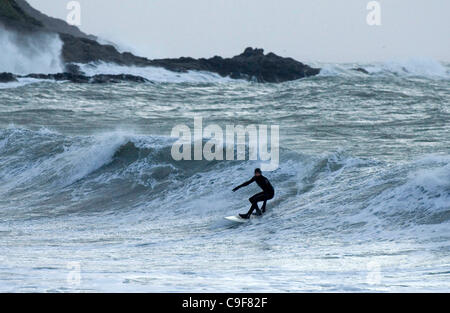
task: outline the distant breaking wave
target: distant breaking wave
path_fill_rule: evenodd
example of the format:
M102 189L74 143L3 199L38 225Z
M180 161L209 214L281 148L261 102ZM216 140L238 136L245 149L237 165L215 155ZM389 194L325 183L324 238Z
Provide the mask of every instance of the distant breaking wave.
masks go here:
M450 79L450 70L448 65L429 58L408 58L410 59L388 61L373 63L360 63L338 64L323 64L317 65L323 67L319 75L320 76L345 76L368 75L378 77L388 76L407 77L421 77L433 79ZM364 73L365 70L368 73Z

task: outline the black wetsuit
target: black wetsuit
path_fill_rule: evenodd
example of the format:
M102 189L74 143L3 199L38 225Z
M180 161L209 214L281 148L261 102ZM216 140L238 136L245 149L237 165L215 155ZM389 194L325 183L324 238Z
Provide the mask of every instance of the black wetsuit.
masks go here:
M274 197L274 188L266 177L261 175L259 176L255 176L250 180L240 185L232 190L235 191L240 188L248 185L254 182L256 182L263 191L252 196L252 197L248 198L252 205L250 209L246 215L249 217L255 209L259 210L257 203L263 201L264 201L262 208L262 212L265 212L266 202Z

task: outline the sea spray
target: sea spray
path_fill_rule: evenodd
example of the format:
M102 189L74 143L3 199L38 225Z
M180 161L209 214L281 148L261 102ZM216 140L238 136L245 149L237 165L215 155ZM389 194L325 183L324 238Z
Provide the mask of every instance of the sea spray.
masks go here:
M2 48L2 56L0 60L0 72L8 72L16 74L43 73L54 73L63 72L64 67L61 58L61 53L63 44L58 35L56 34L40 33L26 34L8 30L0 26L0 45Z

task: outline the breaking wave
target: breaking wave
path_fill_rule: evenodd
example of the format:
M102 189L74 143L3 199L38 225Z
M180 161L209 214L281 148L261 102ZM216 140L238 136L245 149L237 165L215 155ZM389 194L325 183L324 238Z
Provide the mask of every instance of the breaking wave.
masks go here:
M6 29L0 26L0 45L2 48L2 56L0 60L0 72L8 72L16 74L45 73L55 73L62 72L64 68L61 58L61 53L63 44L58 35L54 34L40 33L35 33L31 35L17 33Z
M403 77L422 77L432 79L450 79L450 69L448 65L429 58L409 58L404 60L394 60L376 63L367 63L361 64L357 63L347 64L327 64L317 65L323 67L319 75L320 76L345 76L349 77L359 75L368 75L376 77L390 76Z
M160 136L147 136L120 131L88 136L69 137L46 129L36 131L20 128L11 127L0 132L0 156L3 161L0 167L0 194L4 197L14 197L20 194L28 194L32 198L34 192L39 191L39 197L49 201L55 201L54 206L61 205L60 195L70 192L67 201L88 202L94 199L107 199L115 194L126 191L128 196L124 203L117 202L108 209L116 210L129 205L130 197L134 199L145 199L145 204L155 208L169 207L174 200L199 205L194 199L203 194L214 198L218 207L227 205L229 196L223 193L223 188L229 189L251 171L255 164L251 161L210 162L206 161L174 161L170 154L172 138ZM280 168L269 174L279 191L274 204L287 215L309 222L317 229L334 228L349 232L355 225L365 225L366 231L385 224L385 228L402 229L423 225L448 223L450 219L450 155L430 156L404 164L388 166L376 160L355 158L341 150L321 155L306 155L282 149ZM316 225L319 216L323 224ZM23 206L29 206L29 198L25 197L27 202ZM341 190L339 195L334 194L334 190ZM51 195L51 200L41 195ZM238 208L240 203L231 201ZM374 175L365 175L368 170Z

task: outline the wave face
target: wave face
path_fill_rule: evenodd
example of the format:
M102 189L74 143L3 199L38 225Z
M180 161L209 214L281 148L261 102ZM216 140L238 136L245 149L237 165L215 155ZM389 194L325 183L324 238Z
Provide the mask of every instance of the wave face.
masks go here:
M64 67L61 58L61 53L63 44L58 35L54 34L40 33L36 33L32 35L21 34L5 29L0 25L0 45L2 48L2 57L0 61L0 72L8 72L16 74L45 73L54 73L63 72Z
M84 195L90 195L102 190L96 197L109 201L105 196L123 192L125 187L129 196L146 199L145 205L152 203L157 211L163 202L167 187L178 190L170 195L190 199L189 190L194 188L203 193L210 193L221 198L226 204L226 198L214 192L215 187L231 189L229 177L244 175L251 172L256 163L248 161L215 162L201 161L173 161L170 152L174 139L169 137L136 135L128 132L120 131L89 136L79 136L69 137L44 129L36 131L13 127L0 132L0 143L2 162L0 169L1 195L6 198L16 195L30 193L39 201L43 194L53 197L58 193L65 194L68 189ZM367 225L355 231L360 235L362 230L372 231L374 227L386 225L390 228L401 230L428 224L448 224L450 217L450 155L432 155L400 165L385 168L385 164L369 159L351 157L340 151L314 156L283 150L281 157L284 161L278 169L270 175L280 190L277 198L280 208L299 217L305 213L297 206L331 215L331 220L318 228L340 227L352 229L350 221ZM340 200L327 200L323 207L314 202L321 198L327 199L333 195L329 189L352 190L337 196ZM114 211L123 209L123 202L109 207L106 203L97 209ZM52 208L67 209L57 196ZM23 208L26 216L29 199L24 199ZM55 213L54 210L40 212L43 217ZM375 171L377 175L364 175L367 170ZM214 186L208 186L214 177L222 177L215 180ZM193 214L207 214L207 210L197 211ZM330 204L336 205L336 211L330 211ZM332 214L346 217L337 219ZM75 205L80 206L81 197ZM311 224L317 227L316 223L311 219ZM363 197L363 201L354 198Z
M42 82L2 89L0 93L0 257L4 278L0 277L0 291L248 291L257 286L259 291L449 291L448 276L450 227L450 96L447 79L419 71L412 75L394 74L392 70L376 74L376 70L368 74L352 70L356 65L336 66L341 72L280 84L265 84L217 79L198 80L167 78L147 84L124 83L100 85ZM174 161L171 156L173 126L184 124L192 129L194 116L202 116L204 125L280 125L280 167L275 171L265 173L276 189L275 198L268 202L268 212L261 218L253 218L248 224L239 226L228 224L223 217L246 211L249 207L248 198L260 189L252 185L233 193L231 188L249 179L258 161ZM82 282L70 285L65 278L73 261L80 265ZM93 71L124 71L124 68L99 65L85 68ZM145 75L155 75L153 69L130 69Z

